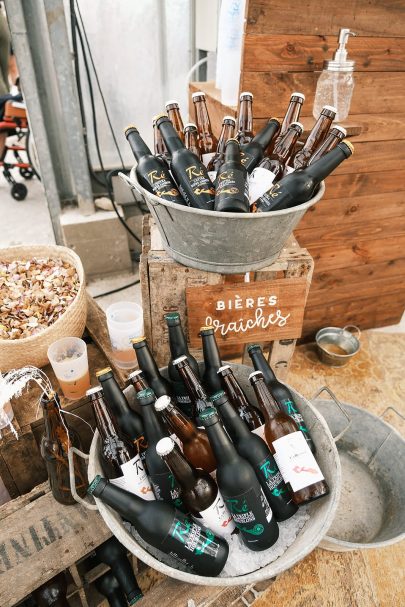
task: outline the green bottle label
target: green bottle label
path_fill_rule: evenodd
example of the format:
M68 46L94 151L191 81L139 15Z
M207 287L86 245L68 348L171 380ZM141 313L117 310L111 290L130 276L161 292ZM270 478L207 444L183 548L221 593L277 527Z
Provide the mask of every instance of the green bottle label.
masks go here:
M194 522L186 515L183 516L177 511L168 535L162 545L168 548L171 554L175 553L182 559L186 558L188 566L193 567L193 557L207 557L215 559L219 549L218 539L210 529L205 528Z
M267 525L272 517L272 511L261 487L258 493L253 488L237 496L224 496L227 505L230 510L233 519L237 527L244 533L246 543L255 542L254 538L263 534Z

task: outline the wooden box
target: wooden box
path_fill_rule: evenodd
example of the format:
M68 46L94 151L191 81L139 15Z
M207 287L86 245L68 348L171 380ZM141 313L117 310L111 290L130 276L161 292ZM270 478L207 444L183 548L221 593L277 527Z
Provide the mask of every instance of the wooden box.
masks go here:
M201 308L207 308L205 291L221 291L221 289L208 289L210 285L220 287L226 292L233 286L235 293L244 288L245 275L226 275L199 270L184 266L174 261L163 249L159 233L151 216L145 216L143 226L143 245L140 268L145 334L159 366L165 366L170 358L167 327L163 315L170 311L178 310L189 342L193 346L189 349L197 359L202 360L202 354L197 337L198 326L194 317L200 315L197 293L201 292ZM273 281L281 293L294 286L301 285L299 300L290 303L302 318L313 272L313 259L305 249L301 249L292 235L287 242L279 257L272 265L250 274L250 280L255 286ZM269 362L280 379L285 380L288 368L300 330L299 326L292 337L272 340L270 331L260 339L255 338L251 341L262 343L269 350ZM228 346L226 341L220 342L217 334L217 340L223 360L235 360L242 356L246 364L250 364L250 358L244 355L247 338L236 345L234 338ZM193 300L193 310L186 304Z

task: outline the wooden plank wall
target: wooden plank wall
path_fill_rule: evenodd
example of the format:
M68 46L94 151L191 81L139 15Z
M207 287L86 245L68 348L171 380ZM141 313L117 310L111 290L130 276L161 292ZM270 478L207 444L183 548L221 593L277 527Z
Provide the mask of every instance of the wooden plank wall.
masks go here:
M330 325L358 324L362 328L398 323L405 305L405 0L345 0L332 6L327 0L308 0L303 4L287 0L249 0L240 90L252 91L254 95L254 114L257 129L270 116L283 116L291 91L303 91L306 96L303 115L311 117L317 79L324 60L332 57L339 29L346 26L358 34L349 40L349 57L356 61L355 84L349 121L362 127L361 134L352 138L356 153L328 179L325 198L305 216L295 234L301 246L308 248L315 261L315 271L307 305L304 334L310 337L319 327Z

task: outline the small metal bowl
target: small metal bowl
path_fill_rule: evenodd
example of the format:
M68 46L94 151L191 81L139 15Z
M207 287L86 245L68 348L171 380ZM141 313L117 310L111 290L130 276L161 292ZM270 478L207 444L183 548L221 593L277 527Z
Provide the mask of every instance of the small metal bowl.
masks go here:
M335 327L327 327L318 331L315 337L316 341L319 359L325 364L336 367L343 366L348 363L351 358L357 354L360 349L360 338L361 332L359 328L353 325L349 325L343 328ZM357 331L357 335L352 334L348 329L352 328Z

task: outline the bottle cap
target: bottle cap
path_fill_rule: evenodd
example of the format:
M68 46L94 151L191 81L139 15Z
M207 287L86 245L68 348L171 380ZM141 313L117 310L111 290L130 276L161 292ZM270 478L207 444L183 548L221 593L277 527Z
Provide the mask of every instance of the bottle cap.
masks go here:
M184 125L184 129L189 128L193 128L197 130L197 127L195 123L193 123L189 122Z
M291 98L294 97L298 97L302 99L304 102L305 100L305 95L302 93L298 92L294 92L292 93L291 94Z
M214 327L212 325L210 326L204 326L200 327L200 333L201 333L209 331L214 331Z
M178 325L180 320L180 316L179 312L175 311L176 312L170 312L164 315L164 318L168 326L174 326Z
M227 116L224 116L222 122L226 121L226 120L228 121L232 121L235 125L236 123L236 119L233 117L229 115L225 115Z
M173 365L175 366L180 363L188 359L186 355L183 355L173 360Z
M297 122L293 122L289 125L292 126L298 126L302 133L304 131L304 127L302 123L295 121Z
M160 397L155 401L155 410L159 412L163 410L168 407L171 403L171 399L168 395L164 395Z
M229 138L226 142L225 147L231 142L236 142L239 146L239 142L237 138L233 137L231 138Z
M248 346L247 351L248 353L256 349L261 349L261 346L258 344L252 344Z
M263 376L263 373L260 371L255 371L251 373L248 378L249 380L249 381L253 378L259 375Z
M86 396L90 396L98 392L102 392L102 387L100 386L96 386L86 391Z
M98 378L103 375L107 373L112 372L112 371L111 367L107 367L96 371L96 377Z
M96 497L100 495L107 484L108 482L106 479L101 477L101 475L97 475L90 484L87 490L87 493Z
M130 131L135 130L137 132L139 131L135 125L128 125L124 130L124 135L127 136L127 135Z
M201 91L197 91L192 94L192 98L193 100L197 97L203 96L204 97L205 97L205 93Z
M128 379L132 379L139 376L139 375L143 375L143 371L140 369L139 369L132 372L128 375Z
M166 108L170 105L175 105L179 106L179 105L178 101L174 100L170 100L165 102L165 106Z
M215 422L218 421L218 417L217 410L213 407L207 407L207 408L200 412L199 415L199 419L201 423L205 426L210 425Z
M154 391L150 388L147 388L137 393L136 396L137 400L142 401L142 400L155 399L155 395Z
M172 452L175 446L175 444L173 440L169 437L164 437L157 442L156 447L156 451L158 455L162 457L167 455Z
M336 107L329 105L324 105L322 108L321 113L325 110L333 112L334 112L336 115L337 111Z
M242 92L240 95L240 99L241 99L246 96L251 97L249 98L253 98L253 94L250 92Z
M343 133L344 137L347 135L347 132L345 128L339 125L333 125L332 129L330 130L334 129L339 131Z
M153 115L153 119L155 122L159 119L163 117L168 118L167 114L164 112L159 114L158 114L154 116Z
M223 365L225 366L221 366L217 371L217 374L221 373L226 370L229 369L231 369L230 365Z
M227 398L224 390L219 390L209 397L212 402L215 402L225 397L226 398Z
M349 149L350 153L347 154L347 156L354 154L354 148L353 144L346 139L344 139L339 143L337 147L341 147L342 150L342 146L343 146Z
M146 338L145 336L142 336L138 337L132 338L129 340L135 349L141 347L144 341L145 342L146 342Z

